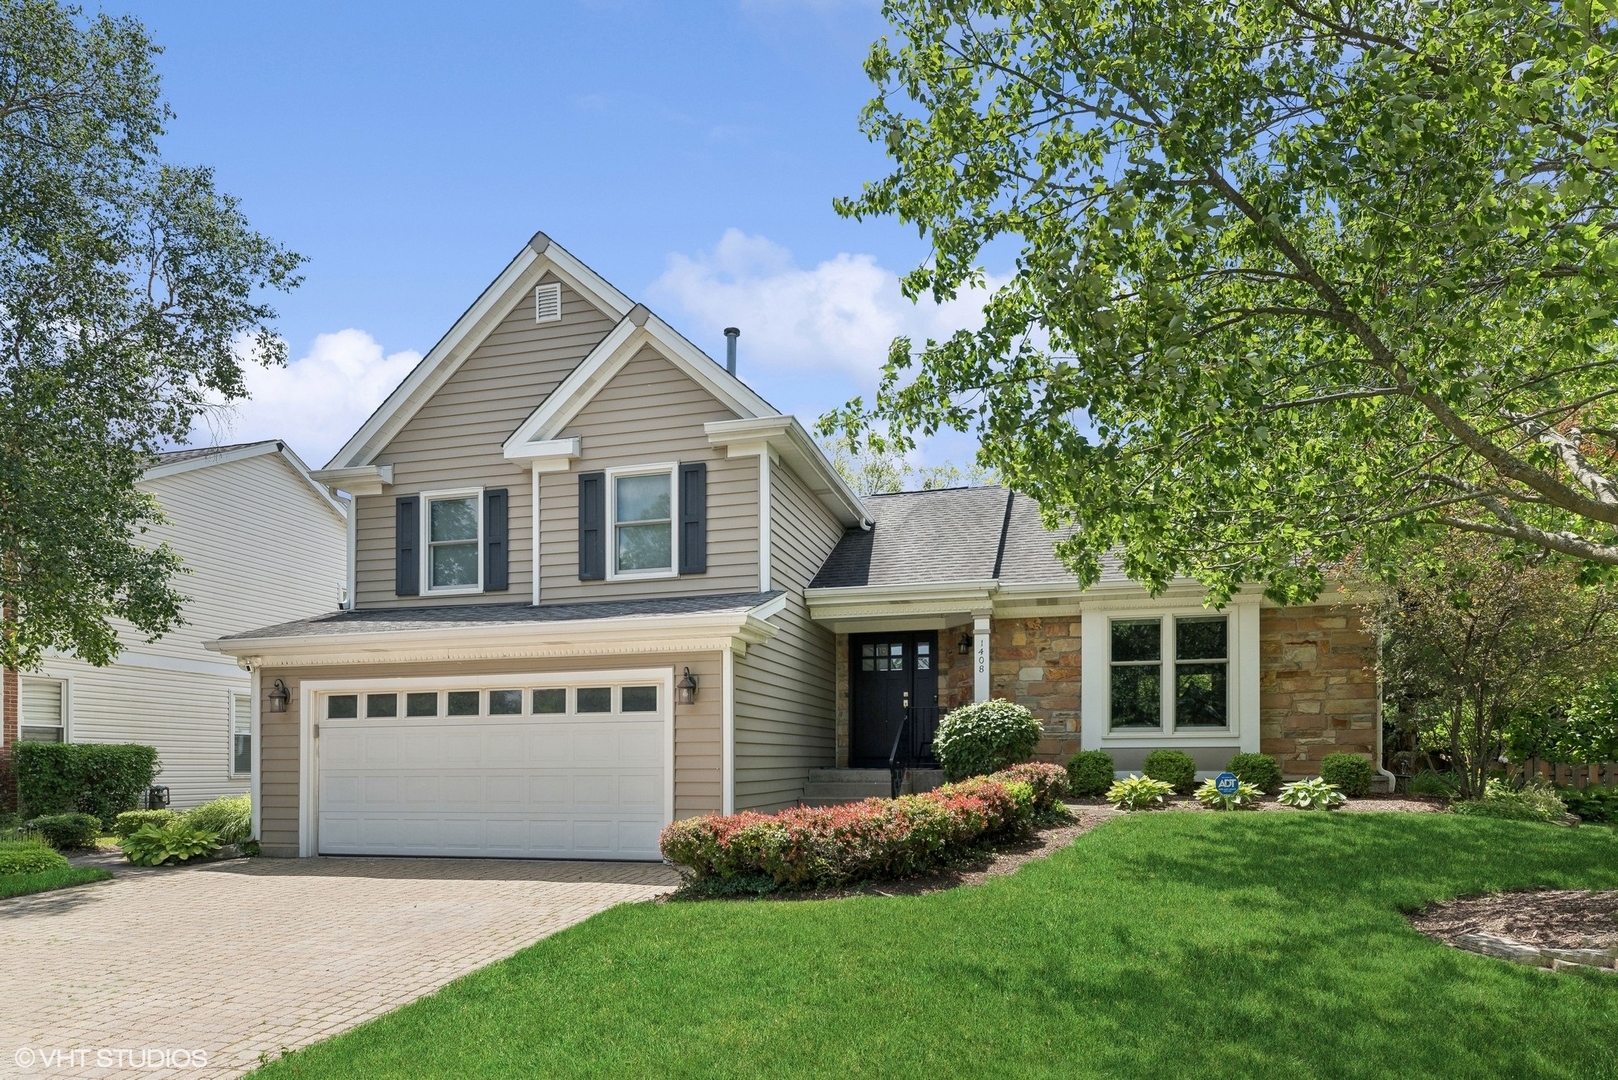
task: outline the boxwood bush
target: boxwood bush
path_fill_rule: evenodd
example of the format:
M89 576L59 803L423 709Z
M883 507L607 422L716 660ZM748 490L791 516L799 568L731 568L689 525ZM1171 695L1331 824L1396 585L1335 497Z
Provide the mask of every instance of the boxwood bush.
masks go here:
M249 838L251 831L251 812L250 795L221 797L184 813L183 820L187 826L215 833L222 844L240 844Z
M1239 753L1232 757L1227 765L1227 770L1237 776L1240 781L1250 784L1266 795L1274 795L1279 791L1282 783L1282 771L1278 759L1270 755L1258 753Z
M1075 754L1067 765L1070 789L1073 796L1095 798L1104 796L1114 782L1116 767L1112 757L1103 750L1086 750Z
M1196 765L1191 755L1183 751L1170 749L1157 749L1146 755L1143 765L1143 772L1146 777L1168 783L1176 793L1183 795L1190 794L1195 786Z
M1320 772L1321 778L1339 788L1346 796L1357 797L1369 794L1374 773L1371 762L1364 756L1349 752L1333 752L1322 757Z
M69 865L67 859L40 839L24 839L22 840L0 841L0 876L33 874L66 869Z
M1001 698L960 707L948 713L940 722L933 748L947 779L956 782L973 776L986 775L1031 758L1042 734L1041 724L1026 708Z
M92 847L102 832L100 820L93 815L78 813L39 816L26 822L23 827L26 832L40 837L57 850L78 849Z
M132 744L55 743L20 742L11 748L24 815L32 817L70 813L91 813L110 829L119 813L140 807L160 767L155 747Z

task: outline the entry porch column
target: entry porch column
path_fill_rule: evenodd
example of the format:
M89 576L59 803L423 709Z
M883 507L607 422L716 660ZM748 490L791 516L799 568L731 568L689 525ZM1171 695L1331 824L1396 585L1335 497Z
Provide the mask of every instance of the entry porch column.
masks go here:
M983 702L989 700L990 686L990 639L991 619L989 615L975 615L973 621L973 702Z

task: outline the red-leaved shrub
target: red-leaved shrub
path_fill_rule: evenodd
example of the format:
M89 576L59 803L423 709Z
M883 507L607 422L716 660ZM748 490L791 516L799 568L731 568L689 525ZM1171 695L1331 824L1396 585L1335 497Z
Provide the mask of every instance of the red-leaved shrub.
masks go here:
M995 835L1019 831L1066 790L1066 771L1054 765L1024 765L991 776L975 778L925 793L828 807L790 809L773 815L745 812L728 816L711 815L674 822L661 833L661 850L669 860L688 869L694 880L727 879L743 874L766 874L778 884L797 887L826 886L852 881L895 879L933 871L951 855Z

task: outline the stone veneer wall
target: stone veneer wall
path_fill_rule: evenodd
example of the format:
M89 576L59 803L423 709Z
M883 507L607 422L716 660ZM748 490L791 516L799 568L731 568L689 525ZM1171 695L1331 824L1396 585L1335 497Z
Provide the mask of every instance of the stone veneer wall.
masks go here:
M1006 699L1024 705L1042 722L1046 734L1036 749L1036 760L1064 762L1080 749L1081 622L1077 616L1051 618L995 619L991 627L990 654L990 697ZM964 701L970 701L971 686L968 680Z
M1260 704L1262 752L1277 756L1287 777L1318 775L1320 759L1327 753L1347 750L1375 758L1378 712L1375 644L1352 608L1319 606L1305 608L1263 608L1260 615Z

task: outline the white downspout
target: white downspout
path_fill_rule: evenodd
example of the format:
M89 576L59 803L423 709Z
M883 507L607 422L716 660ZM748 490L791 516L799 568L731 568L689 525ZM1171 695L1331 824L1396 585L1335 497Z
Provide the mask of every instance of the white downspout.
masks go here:
M1378 650L1376 676L1377 680L1376 713L1374 721L1376 737L1375 741L1376 751L1375 767L1377 772L1387 779L1389 794L1397 793L1397 776L1384 767L1383 688L1383 681L1381 677L1381 668L1384 632L1379 629L1377 644Z

